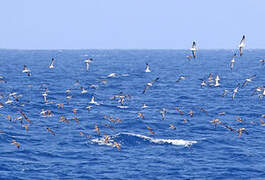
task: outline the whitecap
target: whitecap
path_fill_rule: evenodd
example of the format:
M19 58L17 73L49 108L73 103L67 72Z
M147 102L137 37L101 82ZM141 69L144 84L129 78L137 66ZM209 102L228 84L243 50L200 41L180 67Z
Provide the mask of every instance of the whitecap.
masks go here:
M124 109L128 108L128 106L116 106L119 108Z
M159 139L153 138L146 136L138 134L130 133L119 133L122 134L126 134L126 135L138 137L149 141L153 143L160 144L166 144L166 143L174 145L179 145L190 146L197 143L197 141L193 141L178 139Z

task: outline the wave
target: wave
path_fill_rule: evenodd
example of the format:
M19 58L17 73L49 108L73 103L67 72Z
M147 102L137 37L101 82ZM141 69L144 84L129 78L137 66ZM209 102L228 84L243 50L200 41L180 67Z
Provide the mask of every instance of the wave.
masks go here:
M99 145L105 145L114 147L114 142L119 141L117 142L121 142L124 144L130 144L128 145L135 144L145 144L146 142L150 143L159 144L169 144L177 146L186 146L184 147L190 146L197 143L197 141L186 140L180 139L165 139L153 138L148 136L132 133L123 132L112 136L111 135L108 142L105 142L105 138L104 137L91 139L90 141Z

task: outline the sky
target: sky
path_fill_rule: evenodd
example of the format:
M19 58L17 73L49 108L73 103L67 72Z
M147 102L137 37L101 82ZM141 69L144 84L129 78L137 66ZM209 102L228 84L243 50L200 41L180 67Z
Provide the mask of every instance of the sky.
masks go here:
M188 49L192 45L192 41L196 41L199 49L232 49L237 48L242 36L246 34L246 48L255 49L253 48L265 49L265 1L261 0L223 0L221 1L213 0L144 0L35 0L0 0L0 48L11 49Z

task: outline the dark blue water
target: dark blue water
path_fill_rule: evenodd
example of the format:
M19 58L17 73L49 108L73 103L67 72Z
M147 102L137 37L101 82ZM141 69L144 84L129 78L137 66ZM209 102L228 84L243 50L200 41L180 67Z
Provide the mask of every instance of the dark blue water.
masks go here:
M188 60L185 56L191 53L187 50L49 50L38 51L24 50L0 50L0 73L2 77L0 82L1 102L3 106L0 110L0 179L7 179L173 179L264 179L265 143L264 138L265 126L261 125L260 121L265 113L262 92L252 95L256 88L264 85L265 79L264 71L265 67L258 61L265 57L265 50L246 50L242 57L236 57L235 67L232 71L229 66L233 54L233 50L199 50L197 60ZM201 79L208 81L208 76L211 72L214 79L217 74L221 78L219 87L211 86L200 87ZM243 84L244 80L253 75L257 76L243 88L240 88L233 101L232 92L238 83ZM118 99L112 101L111 97L120 93L131 95L125 98L124 108L119 107ZM158 77L160 78L143 94L145 85ZM87 73L84 60L88 58L94 58ZM52 116L41 116L41 109L52 111ZM32 75L28 76L22 71L25 64L31 71ZM52 57L55 58L55 69L48 69ZM150 64L151 73L144 72L146 61ZM249 134L244 133L239 137L238 128L245 128ZM49 103L45 103L42 95L48 87L47 99ZM219 119L223 123L216 126L210 122L215 119ZM66 99L66 89L71 89L71 99ZM167 110L163 121L160 112L163 107ZM31 122L26 121L18 110L22 110ZM114 119L119 118L122 122L113 122L109 120L110 115ZM8 97L11 92L15 92L18 97L18 101L12 96ZM92 96L99 105L89 104ZM13 139L20 144L20 149L11 143ZM186 79L176 83L179 76L186 76ZM226 96L222 98L222 94L225 89L230 90ZM81 95L81 86L89 91ZM64 104L63 109L58 109L56 104ZM100 135L95 130L95 124L100 129ZM65 117L69 121L60 121L61 116ZM231 131L224 126L230 126L236 131ZM139 112L144 115L144 119L137 116ZM104 135L109 135L109 141L105 141ZM116 77L107 77L112 73L116 73ZM6 103L8 98L14 101L10 104ZM149 107L141 109L144 102ZM182 111L183 115L176 111L176 107ZM46 128L50 128L55 134L48 132ZM193 117L189 115L190 110L194 112ZM168 128L171 123L176 129ZM151 128L155 135L148 130L147 126ZM120 152L114 142L120 145ZM92 106L90 110L85 109L88 105ZM73 108L77 109L77 114L73 113ZM237 121L237 117L241 117L242 122ZM95 84L98 88L89 88ZM202 112L201 108L205 109L208 113ZM78 118L79 123L72 118ZM220 116L221 111L226 114ZM14 120L21 116L21 120ZM8 114L12 119L8 120ZM27 132L25 126L29 127Z

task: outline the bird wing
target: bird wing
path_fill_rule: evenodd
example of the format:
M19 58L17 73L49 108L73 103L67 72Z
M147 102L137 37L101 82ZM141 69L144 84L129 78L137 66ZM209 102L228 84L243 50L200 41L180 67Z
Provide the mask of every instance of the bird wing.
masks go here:
M245 80L242 86L242 88L245 87L248 81L246 80Z
M241 38L240 45L238 46L243 47L244 45L245 39L245 35L243 35L242 40Z
M241 47L239 48L240 52L240 56L242 56L243 52L243 48Z
M255 78L257 76L255 75L252 76L248 79L252 79L251 80Z
M151 84L152 84L159 80L158 76L156 79L151 82Z
M54 66L54 59L52 57L52 62L51 60L50 66Z
M196 58L196 55L195 50L192 50L193 59L194 58Z
M143 93L144 94L145 94L147 90L148 90L150 86L148 85L146 85L144 90Z

